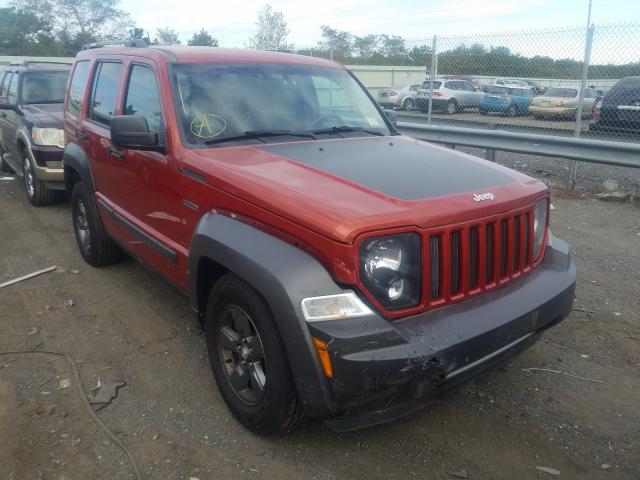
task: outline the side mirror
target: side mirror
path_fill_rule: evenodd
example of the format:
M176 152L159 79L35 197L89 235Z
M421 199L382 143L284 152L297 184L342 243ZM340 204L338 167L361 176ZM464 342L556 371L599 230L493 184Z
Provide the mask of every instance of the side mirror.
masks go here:
M8 102L8 101L7 97L0 97L0 110L13 110L15 109L15 105Z
M383 110L388 119L392 124L392 125L396 126L398 121L397 114L394 110L389 109L385 109Z
M146 118L142 116L134 115L128 115L126 116L115 116L111 118L110 125L111 140L114 145L118 147L139 150L163 150L164 147L159 144L158 134L154 132L150 132Z

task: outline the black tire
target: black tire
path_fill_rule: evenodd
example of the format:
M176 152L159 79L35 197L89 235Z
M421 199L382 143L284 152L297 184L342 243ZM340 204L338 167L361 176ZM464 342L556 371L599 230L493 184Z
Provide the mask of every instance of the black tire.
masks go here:
M74 232L77 244L81 254L85 261L91 265L97 267L113 264L122 258L122 251L119 247L103 230L94 212L90 207L91 199L82 182L77 182L74 187L70 199Z
M205 317L206 337L210 364L220 392L230 411L246 428L255 433L265 435L294 428L304 420L304 412L298 397L286 353L270 310L263 298L248 284L230 272L219 279L209 295Z
M482 115L487 115L487 111L482 109L480 109L479 112Z
M23 184L28 201L34 206L38 207L51 205L55 202L56 196L56 192L47 188L44 183L39 180L38 179L32 164L26 153L23 152L22 156L23 174Z
M457 112L459 107L458 106L456 99L452 99L447 102L447 103L444 110L446 114L451 115Z
M415 103L413 99L411 98L407 98L403 100L402 107L405 111L411 111L415 109Z
M517 117L518 111L516 106L512 104L513 105L510 105L506 113L506 115L510 117L515 117L516 115Z
M3 159L4 151L0 145L0 173L12 173L13 171L12 169L7 162Z

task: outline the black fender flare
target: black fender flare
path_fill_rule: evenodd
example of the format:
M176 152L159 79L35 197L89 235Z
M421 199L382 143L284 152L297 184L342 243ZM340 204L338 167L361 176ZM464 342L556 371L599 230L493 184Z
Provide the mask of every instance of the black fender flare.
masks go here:
M91 201L89 207L93 212L94 216L100 223L102 229L101 219L98 213L97 206L93 196L96 190L91 170L91 165L89 157L81 147L74 143L68 143L63 154L64 182L67 195L70 196L73 189L74 181L74 172L78 175L83 184L88 190Z
M333 280L323 266L309 254L286 242L243 222L218 213L210 212L202 217L196 229L190 246L188 280L188 293L192 308L198 310L198 270L203 257L212 260L249 283L262 294L271 309L288 356L289 361L300 399L308 415L315 418L331 416L336 410L335 403L315 350L307 324L302 313L301 302L302 298L339 293L343 291Z

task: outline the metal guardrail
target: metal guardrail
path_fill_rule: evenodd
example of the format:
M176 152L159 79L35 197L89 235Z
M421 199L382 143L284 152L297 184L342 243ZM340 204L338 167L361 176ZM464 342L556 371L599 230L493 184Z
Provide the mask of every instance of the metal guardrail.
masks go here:
M433 125L398 122L397 127L401 132L412 137L436 143L481 148L487 149L487 159L495 161L495 151L507 151L541 156L556 157L585 162L636 168L640 168L640 144L549 135L510 132L501 130L491 130L440 125ZM568 182L571 188L571 177Z

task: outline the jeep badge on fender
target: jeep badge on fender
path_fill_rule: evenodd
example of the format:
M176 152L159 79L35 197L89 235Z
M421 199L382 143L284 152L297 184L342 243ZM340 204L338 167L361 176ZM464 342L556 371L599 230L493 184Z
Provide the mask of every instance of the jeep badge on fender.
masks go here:
M324 59L269 51L177 46L148 47L139 39L127 47L85 48L76 57L65 113L67 146L64 157L65 184L71 192L72 219L79 251L89 264L99 266L115 262L125 249L188 296L205 329L209 359L220 395L238 421L259 435L290 429L308 418L321 419L337 432L375 425L412 412L524 350L572 311L576 274L567 245L548 229L549 189L544 183L502 166L400 134L385 113L346 67ZM216 428L216 419L204 412L204 423ZM529 386L524 380L512 387L525 391ZM326 95L327 84L340 95Z

